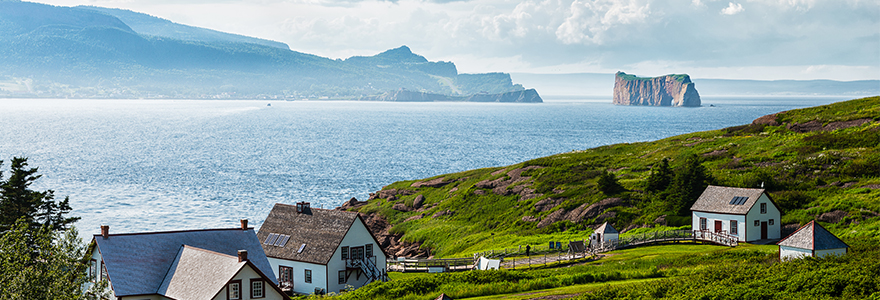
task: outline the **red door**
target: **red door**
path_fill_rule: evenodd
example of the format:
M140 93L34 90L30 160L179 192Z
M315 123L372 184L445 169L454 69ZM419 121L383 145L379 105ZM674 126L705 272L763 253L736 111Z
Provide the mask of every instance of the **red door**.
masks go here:
M761 239L767 239L768 237L768 223L766 222L761 222Z
M715 223L715 232L718 233L722 232L722 221L718 220L716 220Z

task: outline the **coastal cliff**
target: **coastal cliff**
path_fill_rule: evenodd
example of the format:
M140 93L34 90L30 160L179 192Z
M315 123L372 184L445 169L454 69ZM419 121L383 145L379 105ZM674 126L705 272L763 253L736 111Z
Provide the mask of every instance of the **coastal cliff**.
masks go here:
M390 101L399 102L489 102L542 103L543 101L535 89L493 94L481 93L468 96L454 96L405 90L404 88L393 92L389 92L375 98L363 98L360 100Z
M618 105L672 106L676 106L697 107L701 105L700 97L694 85L687 74L675 74L650 78L639 77L621 72L615 73L615 82L613 94L613 104Z

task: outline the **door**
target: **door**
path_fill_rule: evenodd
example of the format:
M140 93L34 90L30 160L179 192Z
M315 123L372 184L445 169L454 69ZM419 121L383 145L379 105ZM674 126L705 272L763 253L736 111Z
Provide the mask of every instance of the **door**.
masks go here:
M768 223L766 222L761 222L761 240L766 239L768 238L767 233L768 235Z
M718 233L722 232L722 221L718 220L716 220L715 223L715 232Z
M354 260L363 260L364 258L364 248L365 247L362 246L358 247L351 247L350 250L350 258Z

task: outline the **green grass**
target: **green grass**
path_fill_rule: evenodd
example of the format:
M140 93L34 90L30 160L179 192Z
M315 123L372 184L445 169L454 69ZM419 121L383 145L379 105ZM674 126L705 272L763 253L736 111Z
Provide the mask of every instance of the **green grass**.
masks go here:
M782 224L804 224L829 211L840 210L849 214L844 224L824 224L835 233L853 237L876 234L880 211L880 189L865 189L860 186L880 183L880 116L880 97L871 97L776 114L779 126L747 125L687 134L649 142L610 145L544 157L508 166L479 169L437 176L425 179L444 178L452 183L439 188L411 187L413 180L392 183L384 188L413 191L413 195L398 195L397 200L375 199L359 210L363 213L379 213L393 226L392 232L402 234L405 241L420 242L439 257L467 257L476 252L517 248L521 245L544 245L548 242L586 239L600 221L594 217L554 223L540 228L537 222L527 222L524 218L544 219L558 211L565 212L611 197L624 198L627 204L599 212L615 214L606 220L620 230L628 227L657 227L652 229L638 229L632 233L667 229L689 224L687 213L681 216L664 193L643 192L651 166L667 157L673 170L680 168L689 156L696 155L718 186L759 187L762 183L783 210ZM874 122L860 126L827 132L796 133L786 128L790 122L804 123L813 120L824 124L874 117ZM477 187L478 182L509 179L508 171L533 166L540 167L522 172L529 179L510 186L508 195L497 195L492 189ZM598 175L610 170L628 191L607 195L597 189ZM424 211L401 212L391 209L396 202L411 205L418 194L426 197ZM537 211L535 203L549 199L560 199L558 205L546 211ZM535 190L536 198L524 199L514 191L522 187ZM658 227L654 220L665 215L669 227ZM433 214L447 210L454 214L433 218ZM408 219L419 215L423 216L416 220Z
M880 290L880 241L876 237L848 241L853 246L845 257L811 258L782 263L778 262L778 246L743 244L735 248L721 246L686 243L643 247L610 252L598 260L548 268L537 268L526 270L473 271L437 274L392 274L393 280L389 282L376 282L355 291L332 297L342 299L435 299L441 292L455 299L529 299L552 295L565 295L587 299L639 298L700 299L704 295L716 295L709 298L734 299L749 299L810 298L823 299L846 298L864 298Z

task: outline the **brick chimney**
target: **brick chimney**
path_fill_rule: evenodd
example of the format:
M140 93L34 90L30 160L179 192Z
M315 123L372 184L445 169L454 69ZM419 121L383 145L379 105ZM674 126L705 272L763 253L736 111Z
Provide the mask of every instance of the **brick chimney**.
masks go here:
M247 250L238 250L238 258L239 262L246 262L248 259Z
M248 228L248 220L246 219L241 219L240 221L241 225L241 229L243 230L247 230Z
M109 236L109 225L102 225L100 226L101 230L101 234L104 239L107 239Z

